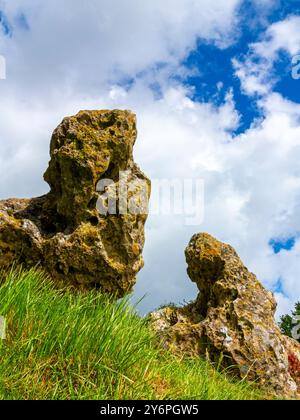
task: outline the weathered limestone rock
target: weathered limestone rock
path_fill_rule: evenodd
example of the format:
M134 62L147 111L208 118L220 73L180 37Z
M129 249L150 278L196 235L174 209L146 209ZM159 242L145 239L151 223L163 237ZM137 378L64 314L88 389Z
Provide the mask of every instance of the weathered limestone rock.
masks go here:
M65 284L83 287L98 287L103 291L121 296L130 291L135 282L135 276L143 265L142 251L144 243L144 226L147 216L147 207L150 191L150 182L133 161L133 147L137 136L135 115L129 111L81 111L75 116L65 118L53 133L50 149L51 159L44 177L51 189L47 195L32 199L12 199L0 201L0 267L5 269L21 262L25 268L39 264L56 280ZM116 197L117 202L115 214L105 214L99 211L99 199L105 207L108 198L101 198L106 190L109 198ZM127 195L120 197L120 171L126 171L126 183L122 187L131 186ZM96 191L98 182L108 178L115 187L112 194L110 185L100 193ZM140 200L138 192L142 185L147 187L143 207L138 205ZM136 204L137 212L126 211L128 202ZM123 212L119 211L118 203L122 200Z
M297 385L289 373L289 355L293 354L300 358L300 345L296 341L282 335L274 320L274 315L276 304L272 293L264 289L253 273L249 272L231 246L220 242L207 234L198 234L193 236L185 252L189 276L197 285L200 291L196 301L182 308L165 308L151 314L150 318L165 347L177 354L191 356L205 355L212 361L231 369L237 375L271 389L278 395L297 396Z

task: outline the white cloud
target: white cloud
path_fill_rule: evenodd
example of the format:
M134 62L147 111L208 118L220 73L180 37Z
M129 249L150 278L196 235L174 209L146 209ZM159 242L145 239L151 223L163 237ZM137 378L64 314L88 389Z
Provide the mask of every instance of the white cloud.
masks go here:
M275 297L277 302L277 320L279 320L282 315L290 314L291 310L291 302L289 298L280 293L275 293Z
M285 51L291 58L300 52L300 16L290 16L284 20L272 24L268 28L260 41L250 45L248 55L242 60L233 59L233 64L236 70L236 74L241 81L242 88L246 94L251 95L255 94L264 95L272 91L272 87L277 79L278 75L274 75L273 68L273 64L278 58L280 52Z
M0 196L30 196L45 193L48 187L42 182L42 174L47 165L50 133L64 116L76 113L79 109L112 108L130 108L137 112L139 135L135 150L135 156L142 169L153 178L202 178L205 182L205 223L198 227L185 226L183 216L165 217L151 216L148 223L145 253L146 266L139 276L135 295L149 294L143 305L144 309L151 309L164 301L195 298L195 289L185 273L184 249L193 233L204 230L233 245L250 268L270 287L274 286L281 275L288 296L285 300L279 295L286 308L300 295L300 284L297 280L298 248L275 255L268 244L270 238L288 236L300 230L299 221L300 190L298 165L300 150L299 106L284 99L279 95L269 94L258 104L265 118L240 136L232 138L230 131L238 125L239 117L230 90L224 104L218 107L210 103L196 103L191 100L188 89L169 78L185 71L179 63L200 36L223 47L235 33L237 0L216 2L185 0L174 0L143 2L136 0L115 0L110 2L67 0L63 2L45 0L42 5L34 0L4 2L8 18L14 22L17 12L25 11L31 30L26 31L14 23L14 34L11 39L1 36L0 47L7 59L8 78L0 83ZM154 82L159 82L160 92L157 97L148 86ZM117 83L125 76L133 77L133 84ZM162 62L166 63L165 67L157 67Z
M300 16L291 16L284 20L274 23L269 27L265 33L263 40L257 43L252 44L253 51L262 57L269 59L274 60L279 51L283 49L289 53L292 56L298 53L300 49L300 33L299 29L300 23Z
M90 0L83 2L79 0L49 0L42 3L32 0L2 1L4 11L13 25L13 37L0 44L4 54L8 59L10 87L14 84L26 91L30 88L31 94L50 95L62 85L71 89L75 87L82 92L99 92L105 83L126 76L132 76L157 63L168 63L169 66L177 64L195 44L199 37L223 46L230 42L231 36L234 31L235 12L240 0L219 0L215 2L188 0L154 0L150 1L130 0L114 0L108 1ZM16 16L25 10L30 30L26 31L22 26L16 24Z
M264 95L271 91L272 86L273 82L272 73L272 63L264 61L260 58L260 62L255 62L251 53L245 60L241 61L235 58L232 59L232 63L235 70L236 76L240 79L241 85L243 92L249 95Z

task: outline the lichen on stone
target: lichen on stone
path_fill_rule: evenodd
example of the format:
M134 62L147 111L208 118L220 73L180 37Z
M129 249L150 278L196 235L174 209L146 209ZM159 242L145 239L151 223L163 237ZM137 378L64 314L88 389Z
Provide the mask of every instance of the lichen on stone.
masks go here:
M45 269L56 282L83 288L97 287L104 292L112 293L119 297L130 291L135 283L135 276L143 265L144 227L147 217L147 211L131 214L101 214L97 206L99 196L97 185L101 179L111 179L118 188L120 171L126 171L128 184L139 186L142 182L148 186L146 199L148 203L150 192L150 182L133 160L133 147L137 138L136 117L131 111L102 110L100 111L81 111L77 115L65 118L53 133L50 146L50 163L43 177L50 187L50 191L47 195L27 200L13 199L0 201L0 268L8 269L14 264L21 264L26 268L39 265ZM131 191L126 200L130 200L135 191Z
M300 350L300 345L294 340L282 335L274 319L276 304L273 294L265 289L253 273L249 272L240 259L236 252L230 245L222 243L206 233L201 233L193 236L185 252L188 267L187 271L192 281L196 283L200 293L194 302L182 308L166 308L150 314L150 322L160 338L162 345L181 357L191 356L195 357L204 356L214 363L222 366L236 376L253 382L272 391L277 395L292 397L299 395L300 391L289 372L288 358L290 354L297 354Z

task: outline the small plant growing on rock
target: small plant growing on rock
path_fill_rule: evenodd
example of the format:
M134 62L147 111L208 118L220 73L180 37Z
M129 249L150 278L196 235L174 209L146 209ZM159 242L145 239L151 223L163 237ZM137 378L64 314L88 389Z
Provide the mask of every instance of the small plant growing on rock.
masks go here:
M290 354L288 358L289 368L289 373L296 383L298 387L299 390L300 386L300 361L296 355L294 354Z

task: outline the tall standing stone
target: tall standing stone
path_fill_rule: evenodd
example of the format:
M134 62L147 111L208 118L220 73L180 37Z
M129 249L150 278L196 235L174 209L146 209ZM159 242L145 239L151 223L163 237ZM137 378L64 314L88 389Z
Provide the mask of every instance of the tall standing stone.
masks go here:
M77 115L65 118L53 133L50 149L51 159L44 178L50 186L50 191L46 196L30 199L11 199L0 201L0 268L6 269L15 264L22 264L26 269L38 265L45 269L53 279L65 284L83 287L98 287L104 292L112 293L119 297L130 291L135 283L135 276L143 266L144 226L147 216L147 206L150 193L150 182L135 163L133 157L133 148L137 135L135 115L129 111L81 111ZM107 202L114 198L116 203L115 212L107 212L99 211L99 202L101 211ZM96 188L102 180L109 180L100 191ZM125 174L125 182L121 188L120 174ZM121 196L121 192L125 187L125 195ZM119 209L121 201L123 212Z

